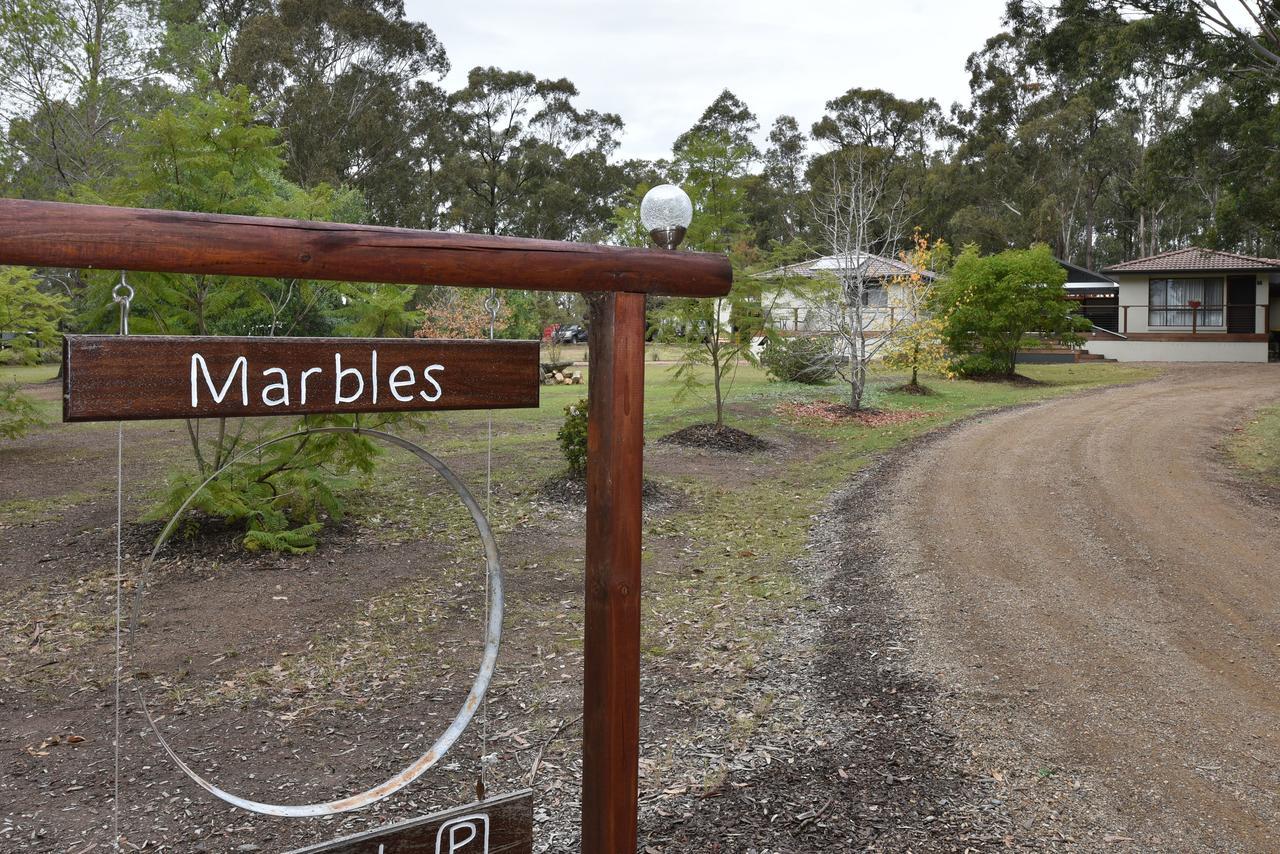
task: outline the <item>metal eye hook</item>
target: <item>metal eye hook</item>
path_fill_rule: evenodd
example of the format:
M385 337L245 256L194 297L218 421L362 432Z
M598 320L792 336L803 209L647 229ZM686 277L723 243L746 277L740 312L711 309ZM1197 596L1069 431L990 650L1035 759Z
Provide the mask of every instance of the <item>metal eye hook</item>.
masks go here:
M129 313L131 302L135 295L135 291L127 281L126 273L121 270L119 283L112 290L112 300L120 305L120 335L129 335L128 326Z
M489 315L490 323L490 339L494 339L494 332L498 316L501 310L501 298L498 296L496 288L491 288L488 296L484 301L484 307Z
M128 282L125 271L121 271L119 283L113 288L112 293L113 302L121 303L129 303L135 295L135 291Z

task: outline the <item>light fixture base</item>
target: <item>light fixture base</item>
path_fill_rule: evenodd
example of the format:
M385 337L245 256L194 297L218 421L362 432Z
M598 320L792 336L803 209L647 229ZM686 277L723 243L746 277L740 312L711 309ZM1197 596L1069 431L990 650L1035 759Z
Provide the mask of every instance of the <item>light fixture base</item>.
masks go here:
M656 246L669 250L675 250L685 238L687 231L686 227L677 225L668 227L652 229L649 233L651 239Z

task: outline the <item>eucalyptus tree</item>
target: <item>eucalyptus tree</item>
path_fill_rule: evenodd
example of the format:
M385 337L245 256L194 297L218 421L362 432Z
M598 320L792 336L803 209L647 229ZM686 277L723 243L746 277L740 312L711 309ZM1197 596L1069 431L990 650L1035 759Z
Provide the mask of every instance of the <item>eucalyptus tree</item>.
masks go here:
M234 62L237 41L245 24L260 17L273 15L275 10L272 0L154 0L153 11L162 28L159 49L155 51L151 62L157 70L190 89L229 95L233 86L242 81Z
M741 99L728 89L724 89L703 112L697 122L677 138L672 147L673 153L678 159L689 144L697 139L716 138L722 140L729 149L747 165L759 158L759 152L752 138L760 126L757 117Z
M883 90L852 88L842 95L827 102L825 115L813 125L813 137L838 149L875 148L891 152L894 156L923 155L930 150L942 123L941 109L934 99L903 99Z
M932 228L934 223L921 221L928 213L925 202L927 178L940 155L940 138L944 124L939 106L931 99L903 99L883 90L854 88L826 102L826 114L811 126L813 139L827 150L811 160L807 171L813 203L825 209L826 220L832 216L831 202L848 189L848 181L861 167L873 164L893 190L881 195L886 201L891 195L901 206L899 213L913 224ZM830 237L823 222L815 219L812 238L817 245L827 246Z
M1197 34L1223 56L1236 56L1245 53L1253 66L1271 76L1280 78L1280 9L1273 0L1235 0L1231 2L1216 0L1097 0L1097 4L1120 13L1140 13L1159 20L1162 27L1168 29L1193 27Z
M0 129L11 152L9 167L18 192L47 198L82 184L97 184L112 172L121 127L147 74L146 57L155 33L140 3L129 0L0 0Z
M285 152L284 177L306 188L322 183L359 188L368 203L370 220L384 224L437 225L440 201L438 173L447 137L439 132L447 102L438 82L450 68L445 49L428 25L407 19L402 0L246 0L200 12L186 32L204 29L204 53L213 68L209 76L225 93L227 86L244 85L269 108L268 121L279 129ZM187 43L199 45L202 40L191 34Z
M577 87L567 79L541 79L528 72L478 66L469 72L466 85L447 97L447 116L450 151L441 164L442 224L475 232L555 239L600 242L613 239L613 211L623 202L646 164L614 159L623 125L619 115L580 107ZM581 315L583 308L579 297L514 291L503 296L504 307L511 309L502 334L537 338L549 327Z
M969 58L972 100L954 116L961 129L952 161L942 170L951 179L949 207L952 212L944 230L958 244L975 242L990 251L1039 241L1049 244L1057 256L1092 267L1130 252L1139 241L1147 246L1160 243L1149 231L1167 209L1167 200L1158 197L1158 184L1149 173L1151 145L1188 111L1199 78L1189 73L1170 81L1163 61L1181 50L1179 41L1147 19L1129 17L1089 0L1066 0L1053 6L1015 0L1006 7L1005 29Z
M626 171L611 160L623 126L618 115L576 107L577 88L569 79L540 79L528 72L478 67L470 70L466 86L448 96L456 147L444 165L450 184L449 221L470 231L561 239L575 239L604 223L627 190Z
M781 115L775 119L768 135L768 144L763 154L761 171L749 180L747 192L749 216L754 234L754 242L759 247L788 244L806 234L810 221L805 173L809 162L805 135L801 132L799 124L793 116Z

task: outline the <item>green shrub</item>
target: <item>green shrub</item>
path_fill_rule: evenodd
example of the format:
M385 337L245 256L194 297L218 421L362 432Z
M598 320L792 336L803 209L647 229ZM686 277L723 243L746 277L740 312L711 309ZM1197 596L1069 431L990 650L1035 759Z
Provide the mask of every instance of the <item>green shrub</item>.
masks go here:
M565 421L556 436L563 454L569 466L570 473L575 476L585 475L587 457L588 427L588 399L582 399L576 403L565 406Z
M957 374L963 377L980 377L1001 376L1007 374L1008 370L1005 360L995 358L983 352L975 352L958 357L953 364L953 368Z
M769 375L780 381L822 385L835 377L836 349L832 338L825 336L778 338L767 345L761 358L762 363Z
M1009 250L983 257L975 246L966 247L946 278L936 284L928 308L943 320L942 341L958 359L957 372L967 375L1014 376L1019 349L1046 339L1070 344L1084 341L1079 333L1090 325L1074 313L1073 304L1065 298L1065 271L1045 244L1037 244L1028 250Z
M19 386L15 383L0 385L0 438L15 439L42 422L36 407L28 398L19 393Z

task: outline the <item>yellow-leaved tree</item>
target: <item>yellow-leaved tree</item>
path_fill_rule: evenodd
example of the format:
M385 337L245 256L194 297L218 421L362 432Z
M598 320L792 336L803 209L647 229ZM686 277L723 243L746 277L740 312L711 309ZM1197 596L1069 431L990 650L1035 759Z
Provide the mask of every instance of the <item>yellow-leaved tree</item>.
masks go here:
M910 371L910 380L901 389L913 393L928 393L928 389L920 384L918 376L922 373L951 376L949 355L942 339L944 319L930 312L927 307L936 282L945 274L951 263L950 247L943 240L933 241L916 228L910 249L899 254L902 262L911 268L911 272L889 280L887 288L889 305L899 318L893 335L883 351L883 359L886 366Z

